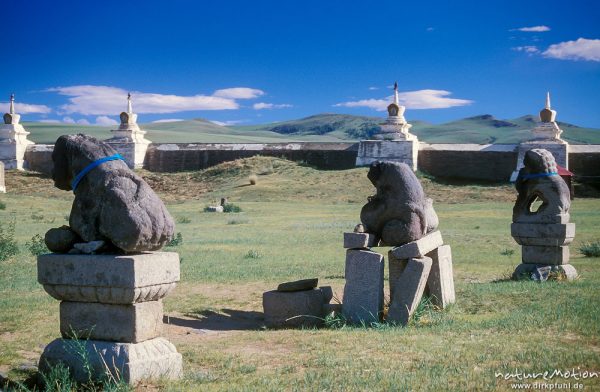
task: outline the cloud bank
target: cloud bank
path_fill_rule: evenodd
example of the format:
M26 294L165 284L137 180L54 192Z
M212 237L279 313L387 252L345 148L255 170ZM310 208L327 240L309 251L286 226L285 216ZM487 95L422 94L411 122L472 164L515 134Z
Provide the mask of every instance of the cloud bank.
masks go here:
M580 38L574 41L567 41L551 45L541 54L545 57L566 60L573 60L600 61L600 39L590 39Z
M409 109L438 109L469 105L474 102L472 100L453 98L448 97L452 93L444 90L423 89L415 91L399 92L399 103ZM387 107L392 101L392 96L384 99L368 99L338 103L333 106L338 107L365 107L373 109L377 111L385 111Z
M33 113L40 114L47 114L51 112L51 108L45 105L32 104L22 103L16 100L14 104L15 106L15 112L18 114L29 114ZM0 107L5 108L4 111L8 113L10 102L0 102Z
M251 99L265 94L262 90L243 87L216 90L212 95L201 95L185 96L140 92L132 92L134 112L139 113L172 113L188 111L209 110L227 110L238 109L239 105L236 99ZM65 114L77 113L83 115L113 115L126 109L126 98L128 91L118 87L87 85L76 85L78 86L59 87L51 88L46 91L54 92L68 97L68 103L60 106L60 111Z
M293 106L289 104L277 104L260 102L258 103L253 104L252 108L256 110L269 109L276 109L289 108Z

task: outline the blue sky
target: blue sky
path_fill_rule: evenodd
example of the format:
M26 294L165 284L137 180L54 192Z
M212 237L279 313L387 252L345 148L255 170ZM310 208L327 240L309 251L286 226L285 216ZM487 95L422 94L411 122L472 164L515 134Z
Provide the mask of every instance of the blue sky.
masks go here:
M438 123L489 112L500 119L536 113L543 107L545 92L549 89L559 120L600 129L600 1L433 1L429 2L275 1L24 1L5 2L0 30L3 57L0 66L0 100L3 109L10 93L15 91L18 110L25 121L32 120L109 124L117 121L119 112L126 108L126 93L131 90L140 122L200 117L228 124L251 124L293 119L324 112L380 116L391 93L390 86L397 80L408 118Z

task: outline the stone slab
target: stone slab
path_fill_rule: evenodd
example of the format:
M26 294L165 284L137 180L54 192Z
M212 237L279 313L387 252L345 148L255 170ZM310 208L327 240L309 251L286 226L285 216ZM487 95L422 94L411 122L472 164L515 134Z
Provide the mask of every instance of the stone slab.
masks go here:
M424 256L428 253L437 248L443 245L443 240L440 231L436 230L426 235L420 239L394 248L390 251L396 259L404 259L425 257Z
M344 248L349 249L365 249L370 248L378 245L378 241L377 237L373 234L369 233L355 233L344 233Z
M409 259L405 268L400 277L397 281L397 285L390 306L388 313L388 321L394 323L405 325L407 324L418 306L424 293L432 264L432 259L428 257L423 257L419 258L413 258Z
M331 290L328 286L322 289L318 289L290 292L283 292L275 290L263 293L263 305L265 325L269 328L283 328L314 327L323 326L326 308L324 306L330 301L329 293Z
M514 280L524 280L545 281L554 279L553 274L560 274L565 280L571 281L577 278L578 274L574 266L570 264L558 265L528 264L519 264L513 273L512 278Z
M383 291L384 283L384 260L383 255L371 251L363 250L347 250L346 256L345 273L346 282L344 287L343 304L342 308L344 317L351 323L373 322L381 320L384 302L384 295Z
M161 335L163 324L163 307L161 300L125 305L62 301L60 305L60 328L63 338L70 339L74 338L135 343L155 338Z
M427 256L432 259L432 265L427 282L426 293L430 296L432 303L443 309L450 304L455 303L455 293L453 277L453 270L451 249L449 245L443 245L428 253Z
M555 265L568 264L570 259L569 246L550 247L548 246L536 246L522 245L522 262L526 264L536 264Z
M317 287L318 282L318 278L311 278L309 279L304 279L295 281L285 282L278 285L277 291L284 292L290 292L307 290L311 290Z
M109 255L101 254L95 255L73 254L47 254L38 256L38 281L50 295L59 300L123 304L160 299L169 293L180 279L179 258L178 254L173 252L145 252L140 254L130 255Z
M394 297L394 293L396 289L399 280L408 262L408 259L399 259L395 257L391 250L388 253L388 266L389 278L388 278L390 294L390 299Z
M575 223L555 224L515 223L511 223L511 234L517 243L521 245L554 246L556 247L570 244L574 240L576 224Z
M84 340L56 339L45 348L39 362L39 371L48 371L49 367L62 363L71 370L71 374L77 381L84 382L88 380L88 373L87 368L84 364L83 357L87 358L92 380L105 380L107 371L117 379L121 379L131 385L137 385L141 380L172 379L182 378L182 356L177 351L174 345L164 338L156 338L139 343L127 343Z
M6 193L5 180L5 168L4 163L0 162L0 193Z

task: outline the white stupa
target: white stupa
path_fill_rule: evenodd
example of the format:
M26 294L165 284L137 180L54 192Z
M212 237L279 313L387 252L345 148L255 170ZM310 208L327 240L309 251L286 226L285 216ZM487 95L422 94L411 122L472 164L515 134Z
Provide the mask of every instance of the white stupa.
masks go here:
M124 158L130 168L142 168L147 149L151 141L145 138L146 131L142 130L137 123L137 114L133 113L132 97L130 92L127 97L127 111L120 114L120 118L121 122L118 129L111 130L114 136L105 142L111 144Z
M559 137L563 132L556 122L557 111L551 109L550 94L551 93L547 92L546 99L545 108L540 111L540 121L532 131L532 140L540 141L544 140L549 141L558 141L563 140Z
M404 116L405 107L399 104L398 86L396 81L394 87L394 95L393 102L387 107L388 117L384 123L380 124L381 129L380 132L374 135L374 139L379 140L417 140L417 137L409 132L412 125L407 122Z
M15 112L14 94L11 94L10 98L9 111L3 115L4 124L0 125L0 161L3 162L6 169L14 169L23 170L24 162L24 157L27 146L34 143L26 138L29 134L20 123L20 115Z

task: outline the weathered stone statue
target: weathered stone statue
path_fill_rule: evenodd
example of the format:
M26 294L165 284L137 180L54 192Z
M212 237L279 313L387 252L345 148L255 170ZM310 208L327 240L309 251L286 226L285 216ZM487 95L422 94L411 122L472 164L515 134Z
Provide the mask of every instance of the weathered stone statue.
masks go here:
M426 198L423 188L410 167L403 163L377 161L372 164L368 173L368 178L376 188L376 195L369 197L368 203L362 208L360 217L366 232L374 234L389 246L399 246L419 239L438 228L438 218L433 208L431 200Z
M46 235L46 244L53 253L38 256L38 281L51 296L60 301L60 331L62 336L46 346L39 361L39 371L46 372L60 363L68 367L72 376L78 381L101 380L107 377L114 377L132 385L148 379L174 379L182 376L182 357L168 340L161 336L163 331L163 298L173 290L180 277L179 255L174 252L151 252L159 249L172 238L174 223L163 203L146 182L130 170L119 154L107 144L87 135L60 136L57 141L52 155L54 163L53 176L56 187L65 190L73 190L75 197L70 216L70 225L50 230Z
M65 226L57 229L51 229L46 235L46 244L51 251L61 253L68 252L77 242L103 241L126 253L158 250L172 239L175 223L163 203L146 182L132 171L111 146L90 136L80 134L76 135L61 136L56 142L52 157L54 163L53 178L57 188L68 191L73 190L75 196L69 220L69 227Z
M518 265L512 278L521 279L545 280L558 276L562 276L569 280L576 278L577 273L574 267L569 264L569 245L573 240L575 233L575 223L569 223L570 194L569 189L564 180L558 175L556 162L552 154L544 149L532 149L527 151L524 158L523 167L519 172L516 184L518 195L513 211L513 222L511 226L511 234L515 241L522 246L522 264ZM531 207L538 198L543 203L535 210Z
M556 162L552 154L544 149L533 149L526 152L524 160L524 166L520 171L515 185L518 192L518 196L513 211L513 223L565 223L569 222L570 192L564 180L558 175ZM543 204L535 211L531 211L531 205L539 198Z

